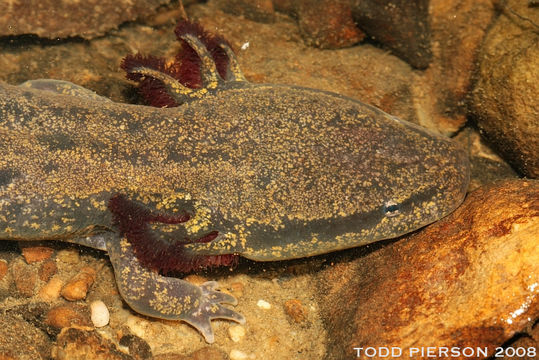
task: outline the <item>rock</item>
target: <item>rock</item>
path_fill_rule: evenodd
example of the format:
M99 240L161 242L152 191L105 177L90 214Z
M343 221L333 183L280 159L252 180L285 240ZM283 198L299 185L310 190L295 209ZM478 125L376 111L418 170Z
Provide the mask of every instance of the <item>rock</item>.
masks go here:
M349 358L354 347L365 346L399 347L407 357L412 346L479 347L488 347L490 354L539 315L539 200L539 181L513 180L482 188L470 194L463 204L454 213L417 233L385 246L378 244L355 250L364 255L347 263L343 262L322 272L319 280L321 308L329 334L327 358Z
M238 16L243 16L248 19L259 22L270 23L274 21L275 14L273 4L271 0L216 0L217 6L222 10L230 14Z
M21 259L17 259L13 261L11 270L16 287L20 295L27 297L33 297L35 289L38 278L37 271L34 267L27 264Z
M495 15L491 0L431 0L429 4L431 37L432 60L430 66L421 73L414 79L413 92L414 103L419 124L428 128L437 128L440 133L451 134L463 127L467 120L468 110L467 103L478 50L488 27Z
M60 295L61 290L65 283L58 277L53 277L39 290L38 295L42 300L46 301L51 302L58 299Z
M234 282L229 285L229 289L231 293L235 298L239 299L243 296L245 289L245 287L243 283L241 282Z
M230 359L233 360L245 360L249 359L249 355L242 351L235 349L234 349L230 351Z
M88 330L80 328L63 328L57 339L57 343L53 351L53 358L60 360L135 360L135 358L122 352L109 340L104 338L97 332L93 330Z
M46 315L45 322L48 325L53 327L57 329L61 329L69 327L74 325L85 326L89 326L90 322L87 315L83 313L82 309L81 309L70 304L66 305L61 305L53 308L48 311Z
M284 304L284 308L285 312L293 322L298 323L303 323L307 318L308 312L307 310L300 300L296 299L289 299Z
M185 276L184 280L189 282L195 285L199 286L208 281L210 281L205 277L204 276L197 274L190 274L186 276Z
M228 328L228 333L231 340L235 342L239 342L244 338L246 333L245 331L245 327L244 327L240 325L233 325Z
M55 262L51 260L42 263L39 269L38 275L40 280L44 282L45 282L49 281L52 276L57 273L58 270Z
M301 33L307 44L321 48L332 49L352 46L363 40L366 32L374 41L382 44L414 67L421 68L427 67L431 58L429 39L428 14L427 0L405 1L386 0L382 1L348 0L333 1L329 0L302 0L298 1L280 0L274 0L276 9L298 18Z
M539 341L535 340L528 336L521 336L516 340L504 346L505 349L498 354L502 356L495 356L499 359L510 360L536 360L537 358L539 346Z
M270 310L272 307L272 305L268 302L262 299L261 299L257 301L257 307L264 310Z
M131 334L127 334L129 335L122 336L119 342L120 346L125 346L129 349L129 353L134 356L136 360L140 360L153 359L151 349L148 343L141 338Z
M468 187L469 192L483 186L499 181L509 179L515 179L519 178L518 174L497 154L489 147L484 138L480 136L479 132L471 127L467 127L454 136L453 140L460 143L461 147L468 150L471 171L470 180Z
M364 39L365 35L356 25L352 16L352 11L349 3L344 1L324 0L319 1L305 0L300 0L295 3L299 26L303 37L307 44L325 49L332 49L348 47L358 43Z
M90 39L103 35L109 30L117 28L121 23L134 20L144 15L150 15L160 6L168 2L167 0L120 0L112 2L100 0L88 0L81 2L59 2L52 0L28 0L23 2L11 1L0 1L0 36L9 36L27 34L34 34L45 38L52 39L79 36L85 39Z
M30 264L48 259L51 257L54 251L52 248L43 246L26 246L29 244L24 244L26 245L21 247L23 256L28 264ZM19 243L20 245L23 243Z
M2 259L0 259L0 281L2 280L7 273L8 269L8 265L6 260Z
M3 313L0 317L0 359L49 359L51 350L51 342L46 333L33 326L28 322L23 320L18 316Z
M90 305L91 316L91 320L94 326L98 328L108 325L110 318L109 310L108 309L104 302L100 300L95 300Z
M428 0L351 0L352 14L358 26L377 42L381 43L395 54L416 68L423 69L429 65L431 58L429 21L428 16Z
M226 360L227 358L226 354L219 350L211 347L204 347L200 349L191 353L188 357L189 360Z
M46 315L50 309L50 305L44 302L38 302L31 300L27 302L17 302L23 304L19 305L15 305L14 307L8 307L7 313L10 315L16 316L23 319L30 324L43 331L49 336L54 337L57 335L58 331L54 328L45 323Z
M76 275L65 285L61 291L61 295L67 300L72 301L80 300L85 298L90 286L95 282L96 272L93 268L89 267L85 267Z
M69 249L65 249L58 251L56 257L59 262L67 264L69 266L80 264L81 260L78 250L71 248L67 248Z
M536 7L531 7L524 1L510 0L502 4L502 13L495 23L490 29L479 54L479 67L477 73L477 79L473 92L472 107L479 129L501 154L510 163L522 174L531 178L539 178L539 61L538 31L539 13Z

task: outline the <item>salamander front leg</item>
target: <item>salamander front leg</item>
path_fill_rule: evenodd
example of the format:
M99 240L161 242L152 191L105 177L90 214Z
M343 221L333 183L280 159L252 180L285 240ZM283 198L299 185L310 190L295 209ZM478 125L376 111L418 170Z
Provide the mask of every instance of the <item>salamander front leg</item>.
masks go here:
M129 242L124 238L120 240L112 235L105 240L110 259L113 265L120 294L132 309L142 314L153 317L172 320L183 320L197 329L204 337L207 343L214 343L214 336L211 326L211 319L223 319L232 320L242 324L246 321L242 315L222 305L225 304L235 305L237 301L233 296L217 291L217 283L213 281L207 282L198 286L177 278L161 276L156 272L142 267L137 259Z

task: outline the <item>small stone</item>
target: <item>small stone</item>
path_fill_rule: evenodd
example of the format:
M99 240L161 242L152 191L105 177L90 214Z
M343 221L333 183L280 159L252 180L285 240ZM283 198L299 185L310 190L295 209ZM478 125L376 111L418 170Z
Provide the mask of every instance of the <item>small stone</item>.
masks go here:
M45 282L49 281L52 276L57 273L57 267L54 261L50 260L43 262L40 267L38 274L41 281Z
M191 360L227 360L226 353L218 349L211 347L204 347L198 350L197 350L190 354L188 359Z
M301 301L296 299L289 299L284 304L284 309L286 313L293 321L297 323L301 323L305 321L307 317L308 311L303 305Z
M195 285L201 285L206 282L208 281L208 279L202 276L194 274L192 274L185 277L184 280Z
M274 21L275 14L272 0L217 0L217 6L225 12L239 16L243 16L248 19L258 22L266 23L270 23Z
M427 68L432 57L430 40L429 13L429 0L363 0L353 2L352 9L352 18L359 27L374 40L381 43L395 54L414 67L421 69Z
M267 310L271 309L271 304L264 300L258 300L257 305L258 307L262 309Z
M22 259L14 260L11 271L13 276L16 287L18 291L22 296L27 297L32 297L34 294L35 286L38 278L36 269L33 267L25 263Z
M74 249L64 249L57 252L56 257L58 261L63 263L75 265L80 263L80 255L78 251Z
M238 298L242 297L244 289L244 284L240 282L233 282L235 283L231 283L228 287L229 288L231 293L237 298Z
M46 315L45 323L55 328L60 329L72 326L73 325L88 326L89 322L85 316L80 312L74 308L70 305L63 305L50 309Z
M7 273L8 269L8 265L6 260L2 259L0 259L0 281L2 280Z
M76 359L88 359L127 360L132 360L135 358L120 351L116 345L111 341L100 335L98 331L78 328L64 328L60 333L57 338L55 350L55 356L52 357L59 360Z
M348 3L330 0L301 0L296 2L297 10L301 32L307 44L327 49L332 49L352 46L364 39L365 35L357 26L353 18L352 13L351 5Z
M230 359L233 360L243 360L248 358L248 355L245 353L239 350L234 349L230 351Z
M11 314L10 311L2 311L0 318L0 360L45 359L50 359L52 341L45 332L26 320L20 315Z
M129 334L121 337L119 343L120 345L128 348L130 354L134 355L136 360L144 360L149 359L147 360L153 359L151 349L148 343L143 339L135 335Z
M41 299L45 301L50 302L59 298L61 289L65 283L58 277L54 277L48 281L39 291L38 295Z
M109 310L108 309L104 302L100 300L96 300L90 304L91 316L91 320L95 327L99 328L108 325L110 318Z
M93 268L89 267L84 267L81 271L70 280L64 287L61 292L61 295L66 299L70 301L74 301L84 299L86 296L89 288L95 280L96 272Z
M51 257L54 251L52 248L43 246L30 246L26 247L22 247L22 254L28 264L30 264L48 259Z
M239 325L233 325L228 328L229 337L230 337L232 341L237 342L241 341L245 336L245 329L243 326Z

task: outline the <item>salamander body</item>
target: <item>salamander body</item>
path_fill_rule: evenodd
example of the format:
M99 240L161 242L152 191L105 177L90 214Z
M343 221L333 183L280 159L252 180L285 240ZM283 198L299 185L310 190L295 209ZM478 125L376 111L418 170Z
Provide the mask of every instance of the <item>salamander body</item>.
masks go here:
M219 42L219 48L229 57L225 71L218 71L206 45L193 34L179 35L200 58L202 86L194 89L185 86L164 71L136 64L129 67L131 74L155 80L181 105L172 109L114 103L76 85L62 81L36 80L15 87L0 82L0 240L55 240L73 242L107 251L114 267L120 294L135 311L154 317L183 320L197 328L209 343L214 341L211 319L222 318L244 323L243 316L223 305L237 302L232 296L217 291L215 281L197 286L177 278L164 276L157 271L184 270L206 265L229 264L237 254L258 261L284 260L326 253L403 235L433 222L453 211L463 201L470 172L466 153L448 138L401 120L365 103L333 93L300 87L246 82L228 45Z

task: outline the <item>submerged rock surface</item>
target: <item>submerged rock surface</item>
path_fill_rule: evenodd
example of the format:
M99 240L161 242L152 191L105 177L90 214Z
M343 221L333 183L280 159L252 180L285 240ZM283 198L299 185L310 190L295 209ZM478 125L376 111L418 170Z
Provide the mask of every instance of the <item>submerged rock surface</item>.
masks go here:
M397 347L407 354L412 347L487 347L491 356L494 350L539 316L539 181L516 180L503 182L491 187L481 188L469 195L464 204L451 215L415 234L349 262L343 262L321 273L319 279L321 308L330 339L328 343L328 359L349 358L354 354L353 347Z

